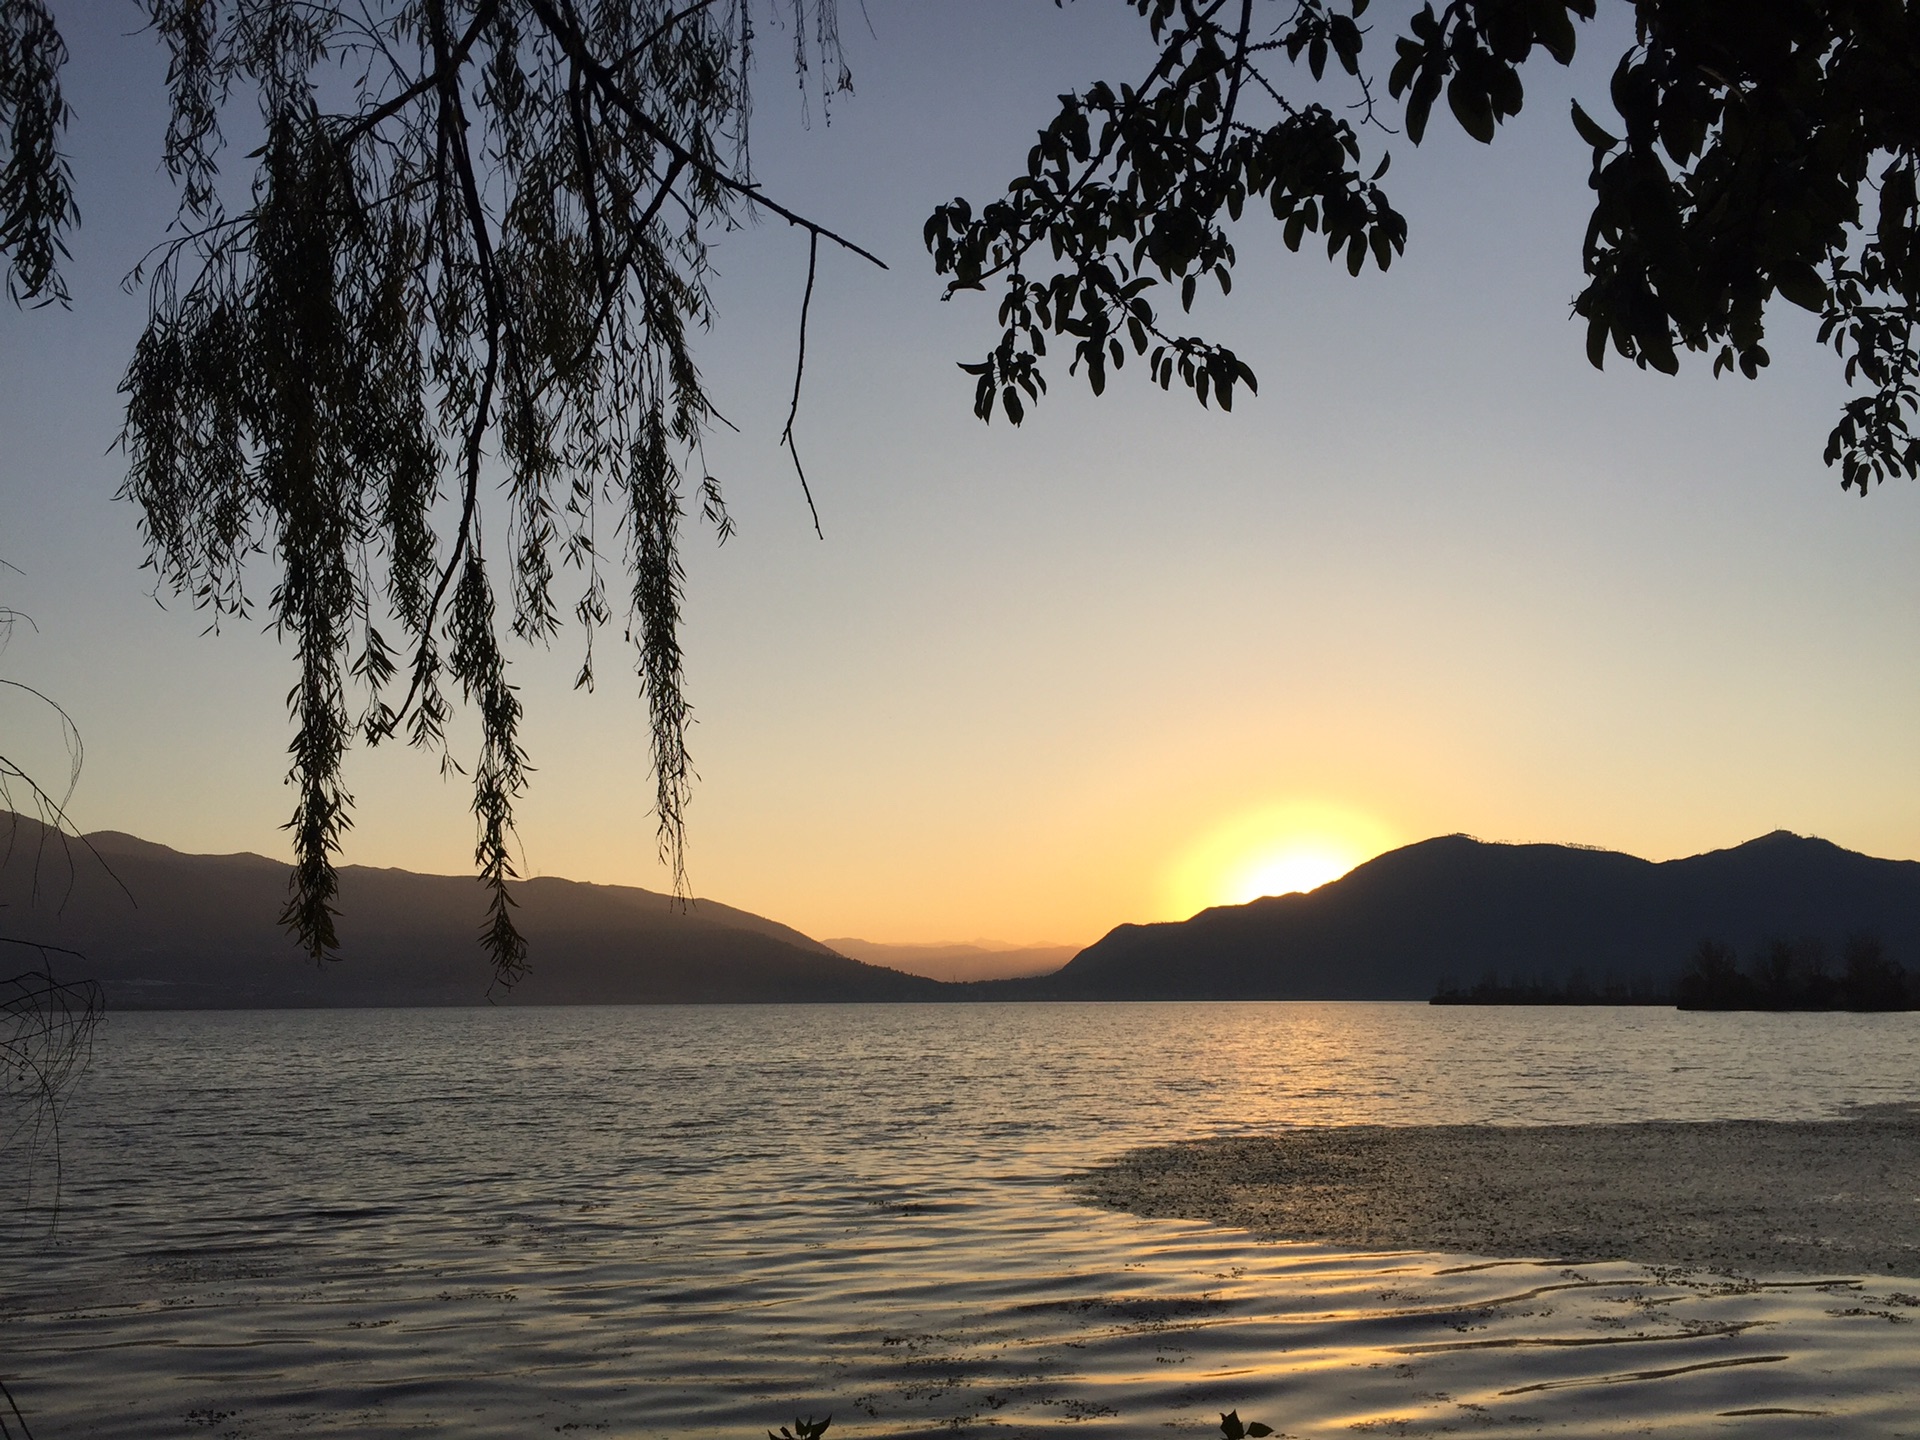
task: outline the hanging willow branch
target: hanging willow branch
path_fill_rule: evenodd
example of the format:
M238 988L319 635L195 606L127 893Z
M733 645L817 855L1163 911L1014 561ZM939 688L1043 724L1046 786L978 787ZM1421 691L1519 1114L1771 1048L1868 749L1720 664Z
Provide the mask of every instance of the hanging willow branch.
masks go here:
M530 772L503 634L544 643L563 623L556 573L570 566L580 577L571 610L589 631L580 684L593 683L591 633L617 614L600 566L605 547L624 546L626 628L649 713L660 852L680 884L690 773L679 639L683 492L690 475L722 539L730 528L716 483L695 463L714 412L688 344L710 317L708 237L757 208L871 261L871 254L761 191L746 162L752 0L412 0L350 5L272 0L146 0L153 27L169 48L172 110L165 160L182 198L175 234L130 280L148 283L152 306L125 378L126 497L137 506L152 568L217 618L251 614L245 560L265 550L276 568L265 614L293 650L294 880L284 919L316 959L335 951L336 863L353 808L340 774L349 745L401 736L472 776L477 867L492 896L483 939L499 981L511 983L526 963L510 900L513 809ZM802 73L845 77L827 0L785 1ZM222 173L223 127L235 108L256 108L260 136L244 194ZM448 748L456 699L480 719L480 753L462 766Z
M43 0L0 0L0 261L5 262L8 292L16 304L67 303L69 296L58 264L66 254L62 233L79 222L70 167L57 145L71 114L60 88L60 72L66 60L66 49Z
M48 1211L58 1212L60 1178L60 1110L72 1079L90 1058L92 1040L105 1012L101 987L92 981L60 982L48 968L53 952L77 961L73 952L0 936L0 976L18 960L34 967L0 980L0 1152L16 1163L29 1188L20 1203L30 1202L32 1179L43 1153L51 1159L54 1183Z

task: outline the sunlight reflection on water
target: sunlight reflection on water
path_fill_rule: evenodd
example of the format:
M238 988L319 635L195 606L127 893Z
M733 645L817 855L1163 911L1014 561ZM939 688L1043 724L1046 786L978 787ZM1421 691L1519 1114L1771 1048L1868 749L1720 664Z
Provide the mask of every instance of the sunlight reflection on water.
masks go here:
M1015 1433L1067 1424L1085 1436L1216 1430L1211 1416L1234 1406L1289 1433L1625 1433L1653 1424L1770 1426L1769 1434L1900 1434L1915 1394L1903 1322L1920 1313L1896 1287L1731 1286L1624 1265L1459 1267L1462 1257L1360 1255L1085 1209L1061 1184L1073 1169L1137 1144L1298 1124L1826 1117L1857 1104L1920 1099L1920 1025L1913 1016L1682 1015L1668 1010L1481 1010L1408 1005L1201 1004L657 1008L113 1015L67 1118L63 1210L51 1242L42 1216L8 1216L0 1260L0 1367L44 1439L180 1435L757 1435L800 1412L834 1413L834 1435ZM1736 1409L1822 1413L1735 1418ZM11 1208L22 1177L0 1173Z

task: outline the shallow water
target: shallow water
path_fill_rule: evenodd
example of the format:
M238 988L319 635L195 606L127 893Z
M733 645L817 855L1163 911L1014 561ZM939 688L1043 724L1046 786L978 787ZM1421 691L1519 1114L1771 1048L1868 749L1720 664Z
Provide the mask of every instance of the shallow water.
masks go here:
M1086 1209L1062 1183L1076 1168L1138 1143L1297 1124L1836 1117L1853 1105L1920 1100L1920 1016L1685 1015L1663 1010L1483 1010L1405 1005L1199 1004L674 1008L113 1015L65 1118L60 1218L16 1209L27 1176L1 1172L0 1369L42 1440L76 1437L601 1433L626 1436L757 1435L802 1413L833 1413L833 1435L1211 1432L1227 1407L1293 1434L1920 1434L1914 1282L1744 1283L1630 1266L1473 1265L1474 1256L1361 1255Z

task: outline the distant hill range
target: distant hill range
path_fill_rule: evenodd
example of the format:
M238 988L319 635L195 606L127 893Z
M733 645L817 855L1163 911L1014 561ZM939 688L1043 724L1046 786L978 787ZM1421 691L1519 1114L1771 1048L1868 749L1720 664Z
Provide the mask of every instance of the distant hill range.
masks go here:
M1920 862L1882 860L1781 831L1729 849L1660 864L1588 847L1491 844L1460 835L1437 838L1385 853L1319 890L1204 911L1183 923L1120 926L1047 976L948 983L849 957L780 923L705 899L683 905L654 891L543 878L514 883L518 919L532 946L530 975L492 999L508 1004L1087 999L1429 999L1443 982L1469 985L1487 975L1562 981L1580 971L1596 986L1612 977L1671 986L1703 937L1734 946L1744 958L1774 938L1822 941L1835 956L1849 933L1877 933L1890 959L1920 971ZM478 945L485 896L475 879L352 866L341 869L341 960L318 967L292 947L277 921L287 893L288 866L257 855L193 856L112 831L65 843L31 820L0 811L0 935L63 946L85 956L56 968L100 980L113 1009L475 1004L486 1000L489 976ZM864 954L900 965L926 948L944 965L979 960L956 947L870 947Z
M941 980L966 981L1034 976L1056 972L1082 948L1076 945L1010 945L990 941L934 943L883 943L854 938L828 938L821 943L840 953L867 962Z
M61 978L97 978L110 1008L248 1008L477 1004L487 1000L490 975L478 942L486 896L475 879L354 866L340 870L340 961L318 965L295 948L277 922L288 893L288 865L254 854L200 857L111 831L65 842L31 819L0 812L0 935L65 947L85 958L55 957ZM643 889L542 878L513 883L517 920L532 946L531 972L519 984L490 998L504 1004L862 1001L936 998L946 988L934 981L855 961L773 920L704 899L687 903ZM0 975L26 968L29 953L9 944L0 955Z
M1835 956L1849 933L1876 932L1892 961L1920 970L1920 862L1875 859L1820 840L1778 831L1730 849L1657 864L1616 852L1570 846L1493 844L1456 834L1390 851L1315 891L1206 910L1182 923L1119 926L1052 976L982 987L1025 998L1179 999L1428 999L1443 981L1469 984L1490 973L1562 981L1579 970L1596 986L1610 977L1673 984L1703 937L1734 946L1743 957L1774 938L1818 940Z

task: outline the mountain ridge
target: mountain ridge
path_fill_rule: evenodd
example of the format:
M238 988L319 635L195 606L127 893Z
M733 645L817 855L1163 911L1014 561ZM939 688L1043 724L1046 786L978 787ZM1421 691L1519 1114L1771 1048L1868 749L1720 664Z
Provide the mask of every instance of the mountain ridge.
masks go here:
M519 917L533 947L531 974L509 992L491 994L478 942L485 896L473 878L360 866L340 868L343 962L315 967L279 928L288 866L251 852L199 857L113 830L66 842L22 816L0 836L0 928L19 940L29 918L43 941L82 953L115 1008L286 1006L1008 1000L1429 999L1441 985L1495 974L1562 980L1575 973L1672 985L1703 937L1730 943L1745 955L1771 939L1813 937L1834 948L1853 930L1877 932L1892 958L1920 970L1920 862L1871 857L1780 829L1736 845L1663 862L1590 846L1488 842L1463 834L1436 836L1380 855L1319 889L1206 909L1184 921L1120 924L1048 975L943 981L851 957L776 920L707 899L683 904L656 891L547 877L511 882ZM873 945L867 955L970 948ZM51 862L68 866L64 876L36 873ZM130 909L120 881L143 903Z
M81 954L87 977L101 981L109 1008L261 1008L339 1006L825 1001L933 998L938 982L849 959L785 924L713 900L686 901L644 889L542 877L510 882L516 916L535 953L528 975L508 991L493 990L479 944L486 895L474 878L351 865L339 868L341 959L319 965L297 950L279 924L290 866L250 852L200 857L114 830L63 840L32 818L0 814L0 922L11 939L60 947Z
M1464 835L1438 836L1387 852L1317 890L1203 910L1186 921L1118 926L1050 977L1002 984L1028 998L1347 999L1426 999L1444 982L1497 973L1646 977L1672 983L1702 937L1728 941L1744 952L1776 936L1812 936L1834 946L1852 929L1880 933L1896 958L1920 956L1920 862L1880 859L1782 829L1732 847L1666 861L1651 861L1616 851L1562 845L1489 843Z

